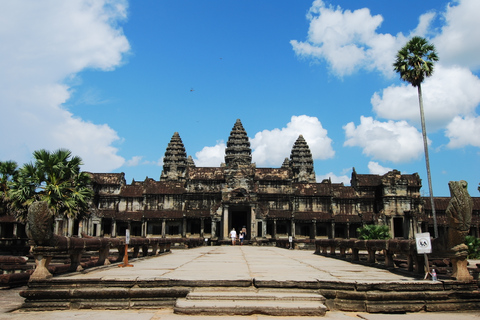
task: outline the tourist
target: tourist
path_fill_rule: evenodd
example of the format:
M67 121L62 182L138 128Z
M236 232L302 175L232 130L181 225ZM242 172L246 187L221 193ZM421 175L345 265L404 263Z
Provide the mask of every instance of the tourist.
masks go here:
M233 229L232 227L231 233L230 231L230 236L232 241L232 245L235 245L237 236L237 234L234 227Z
M243 245L244 240L246 236L246 228L244 225L239 234L240 244L241 245Z

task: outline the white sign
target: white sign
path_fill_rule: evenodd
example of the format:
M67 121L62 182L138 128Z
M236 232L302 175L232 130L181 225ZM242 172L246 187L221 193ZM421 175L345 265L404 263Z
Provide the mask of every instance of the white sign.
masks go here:
M291 236L289 236L289 241L290 243L293 242L293 237Z
M126 244L130 244L130 230L128 229L126 229Z
M432 252L432 248L431 243L430 234L431 233L428 232L424 233L418 233L415 235L416 241L417 252L420 254L428 254Z

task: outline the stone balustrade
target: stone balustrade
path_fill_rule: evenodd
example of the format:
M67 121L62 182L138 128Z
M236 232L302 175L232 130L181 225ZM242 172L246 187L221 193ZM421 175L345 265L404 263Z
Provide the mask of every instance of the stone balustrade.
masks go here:
M408 271L412 271L420 274L424 273L425 260L423 255L417 255L415 240L399 240L395 239L385 240L369 240L347 239L317 239L315 242L315 253L325 255L336 256L338 250L338 256L342 258L347 258L347 252L351 252L350 259L353 261L360 261L359 251L367 251L367 262L373 264L377 262L376 253L382 252L384 259L384 264L386 268L394 268L394 255L399 254L407 257L407 267Z
M124 238L101 238L93 237L81 238L58 236L56 235L53 240L49 245L37 245L31 240L32 251L35 261L36 267L29 280L41 280L50 278L53 275L48 271L48 267L51 261L54 257L66 254L70 256L70 266L68 271L78 271L82 270L80 263L82 255L88 252L98 252L98 259L95 265L98 266L111 263L108 258L111 249L118 249L118 257L117 261L123 260L125 253L125 247L126 243ZM157 255L157 254L170 251L171 240L163 238L131 238L128 246L133 249L133 258L138 257L141 248L143 256L150 255Z

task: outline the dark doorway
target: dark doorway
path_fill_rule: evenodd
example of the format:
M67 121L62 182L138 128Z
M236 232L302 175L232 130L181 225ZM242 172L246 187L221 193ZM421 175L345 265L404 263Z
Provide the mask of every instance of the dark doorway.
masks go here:
M247 230L245 239L250 239L250 235L251 231L249 227L251 222L250 213L250 207L246 206L236 206L234 207L230 207L229 211L230 215L229 224L229 231L233 228L238 232L245 226Z
M394 229L394 233L393 237L396 238L404 238L403 217L394 217L393 220Z

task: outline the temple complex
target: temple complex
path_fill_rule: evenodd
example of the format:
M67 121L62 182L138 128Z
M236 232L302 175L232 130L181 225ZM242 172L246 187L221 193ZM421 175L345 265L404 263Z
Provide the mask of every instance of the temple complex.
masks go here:
M357 238L356 229L366 224L380 224L389 226L393 237L409 239L418 231L430 231L433 236L433 223L430 204L420 193L422 182L418 174L403 174L395 169L383 175L360 174L353 168L350 187L327 179L317 183L311 152L307 142L301 134L292 147L290 157L285 159L280 168L259 168L253 163L249 139L241 121L237 119L230 133L225 152L225 162L216 167L196 167L192 157L188 156L179 133L174 133L166 149L163 167L159 181L150 178L126 184L124 173L91 173L95 195L93 205L94 209L89 218L82 221L60 219L55 222L56 233L67 235L79 235L83 232L89 235L111 237L124 236L128 228L132 236L178 238L206 238L213 243L227 240L231 229L247 228L246 239L253 243L265 243L276 239L292 237L296 239L337 238ZM446 223L445 209L449 201L449 197L436 197L435 202L440 236L445 233ZM480 198L474 197L473 215L470 234L479 237L480 215ZM2 223L4 232L13 228Z

